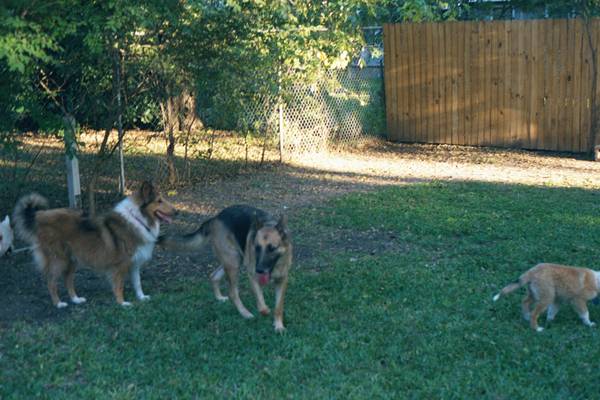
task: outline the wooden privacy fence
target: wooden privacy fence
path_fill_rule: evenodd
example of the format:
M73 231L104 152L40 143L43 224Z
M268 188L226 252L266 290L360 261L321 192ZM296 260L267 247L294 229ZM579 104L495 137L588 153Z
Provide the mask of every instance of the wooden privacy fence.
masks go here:
M581 152L591 150L590 135L592 96L598 97L598 93L592 94L592 55L583 21L574 19L534 20L388 24L384 28L386 115L389 139L397 141L494 146ZM592 20L590 30L594 49L600 42L600 20Z

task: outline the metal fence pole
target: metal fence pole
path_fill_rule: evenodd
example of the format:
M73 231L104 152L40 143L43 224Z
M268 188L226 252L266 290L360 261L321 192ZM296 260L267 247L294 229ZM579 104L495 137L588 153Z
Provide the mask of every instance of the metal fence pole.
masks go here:
M69 205L70 208L81 209L81 192L79 166L77 155L76 130L76 122L73 116L68 116L64 118L66 127L65 140L65 153L67 176L67 182Z
M284 136L283 115L283 106L280 98L278 102L278 124L279 144L280 162L283 162L284 140Z

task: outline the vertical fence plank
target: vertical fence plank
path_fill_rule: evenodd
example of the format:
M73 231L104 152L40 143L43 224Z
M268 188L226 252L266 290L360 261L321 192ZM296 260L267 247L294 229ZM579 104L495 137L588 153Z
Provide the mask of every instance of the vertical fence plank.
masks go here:
M530 123L531 87L532 75L531 54L532 50L531 47L532 25L527 21L523 21L522 26L522 31L519 38L521 50L523 83L522 81L521 89L520 104L522 117L520 122L521 140L520 138L521 147L526 148L531 148L530 129L529 131Z
M564 115L562 128L563 136L562 146L564 151L573 151L572 142L572 138L575 134L572 128L573 124L574 106L574 99L573 82L575 63L575 54L576 42L574 34L575 20L566 20L566 34L564 40L564 63L565 69L564 74L565 86Z
M435 23L426 23L427 35L428 40L427 45L428 78L427 82L428 100L428 109L429 141L431 143L437 143L437 136L436 127L437 123L436 96L436 89L438 80L437 77L437 49L435 29Z
M542 46L543 50L543 74L544 80L543 87L542 110L542 122L539 141L540 144L539 148L545 150L550 149L550 113L550 95L552 84L551 70L552 62L549 52L552 51L552 20L546 20L541 22L542 28L542 36L543 42Z
M492 36L491 57L493 68L493 73L492 77L493 83L493 88L491 97L492 103L490 104L491 110L490 143L491 145L496 146L501 145L497 142L501 133L500 129L501 113L503 105L502 102L502 93L501 89L502 85L503 64L502 60L503 42L502 30L503 26L503 22L494 21L491 25L493 33Z
M473 133L476 128L475 122L476 104L475 106L476 100L474 93L477 89L477 77L476 70L477 66L476 57L477 59L476 45L478 38L477 24L467 24L465 25L467 33L465 47L467 53L466 57L465 66L467 77L465 81L466 85L465 92L465 99L467 102L465 109L465 118L466 122L465 137L465 145L471 145L475 144L473 137Z
M581 137L582 141L581 146L581 151L585 152L590 150L592 143L590 143L590 133L592 126L593 111L591 107L592 105L592 97L595 95L592 90L591 83L593 76L593 54L590 48L589 40L587 36L587 31L585 31L585 39L584 37L586 51L585 56L585 60L587 72L587 85L584 85L585 101L585 121ZM591 30L592 46L597 47L599 42L597 38L599 33L597 29L598 27L597 20L591 22L590 26Z
M473 110L471 97L472 85L472 62L471 33L472 25L465 22L463 25L464 31L464 57L463 61L464 75L464 87L463 108L462 106L464 123L463 136L463 140L461 144L469 146L470 142L472 123L472 110Z
M573 46L574 50L573 65L573 118L571 128L573 131L571 146L574 151L580 151L581 119L581 107L582 103L581 99L582 63L582 55L583 35L582 24L581 20L574 20L574 42Z
M420 123L421 127L422 142L430 143L429 130L429 119L428 81L429 77L428 48L427 33L426 24L422 23L418 24L421 36L423 41L420 45L421 75L421 81L420 85L421 97L420 101L421 109Z
M498 115L497 128L498 132L497 137L494 142L494 145L500 146L504 146L505 142L506 126L506 102L505 89L507 85L506 82L506 63L507 46L508 40L507 35L506 26L504 21L497 21L498 37L498 47L497 51L498 61Z
M530 110L529 123L529 148L535 149L539 144L539 135L542 111L541 108L541 103L543 96L543 55L541 29L540 21L531 21L532 28L531 43L531 72L530 76L531 82Z
M448 25L443 23L438 23L438 45L440 61L439 64L439 77L440 81L439 94L438 98L440 115L438 133L439 131L439 143L451 143L451 134L449 135L451 125L448 123L447 112L448 86L448 51L447 47L450 43L445 39L447 38L446 34Z
M600 66L600 51L598 51L600 44L600 19L594 19L592 22L592 30L594 33L594 46L596 50L596 65ZM600 76L596 76L599 81L596 89L596 93L591 94L595 96L596 102L596 107L600 109ZM598 139L600 139L596 133L595 143L589 142L589 133L588 136L588 146L582 151L592 151L594 146L598 144ZM600 67L597 68L600 72Z
M517 70L518 66L516 58L518 42L516 35L516 25L513 20L508 23L508 33L507 78L508 87L507 88L508 93L507 106L507 137L505 145L509 147L514 147L516 139L516 101L515 97L516 93L516 88L518 83Z
M524 42L525 36L524 21L520 20L516 22L516 26L514 39L516 42L516 50L515 54L516 68L516 86L513 88L515 105L514 112L514 139L515 137L514 145L519 148L523 147L525 134L524 125L524 103L523 101L525 93L525 72L526 70Z
M391 69L391 55L394 50L390 43L390 32L391 24L384 24L383 29L384 51L384 81L385 101L386 129L389 140L394 140L391 129L391 114L393 109L390 96L392 80Z
M461 40L456 40L459 35L459 23L453 22L449 25L450 29L448 35L451 52L451 71L450 75L451 85L451 94L450 115L452 127L451 128L451 144L458 144L459 126L459 111L458 106L460 74L461 73L459 65L460 44Z
M474 22L472 35L473 61L473 71L472 69L473 85L471 94L473 111L471 139L470 145L481 145L480 137L481 109L481 104L483 96L483 68L484 60L482 59L484 53L483 48L482 21Z
M431 31L431 43L429 60L432 68L431 73L431 109L432 107L431 114L433 143L440 143L439 124L440 126L439 99L439 92L441 80L439 75L440 65L439 40L438 28L439 24L435 23L429 23L428 25Z
M428 113L427 92L428 68L427 63L427 47L426 28L424 23L415 24L418 29L418 36L421 40L417 46L419 54L420 75L419 84L419 91L420 95L419 102L420 108L419 125L419 129L421 140L419 141L427 143L429 141L428 134L428 130L427 117Z
M406 50L406 54L403 55L403 59L407 66L407 74L405 82L406 86L405 89L407 92L407 101L406 128L407 130L405 138L406 141L414 141L414 130L415 108L414 83L414 73L415 68L414 53L412 33L412 28L411 24L406 24L405 29Z
M415 142L421 142L421 106L420 102L422 97L420 89L422 69L420 58L420 52L419 29L417 25L411 22L410 27L413 39L412 54L412 61L413 69L412 80L414 103L415 118L413 123L414 139Z
M496 133L497 113L498 109L497 100L497 88L498 72L496 55L497 55L496 49L498 37L496 29L496 22L488 22L487 28L488 34L489 48L488 52L489 74L488 84L489 88L487 110L488 114L487 145L493 145L493 141Z
M466 99L465 85L466 79L466 69L465 30L465 22L461 21L456 23L456 28L457 56L457 66L456 81L457 91L456 108L458 127L457 135L455 144L464 145L465 143L465 116L467 104Z
M479 33L480 31L479 39L480 79L480 87L478 111L478 145L483 146L487 145L486 140L487 98L489 90L487 81L488 77L488 69L487 29L487 22L483 21L479 21Z
M512 64L512 40L511 33L512 21L504 21L505 28L504 34L505 38L505 55L504 60L505 68L504 91L504 126L503 145L509 147L511 146L511 140L512 134L511 130L512 116L512 109L513 105L511 88L513 83L512 82L513 75L511 70Z
M404 83L406 76L406 66L407 64L405 58L406 50L403 33L405 24L395 24L395 39L397 51L397 56L396 60L397 64L396 89L398 106L398 136L400 141L406 140L404 120L405 122L405 113L406 107L405 98Z
M559 63L560 29L560 25L558 20L553 20L551 29L552 35L552 49L548 52L551 56L551 90L549 95L550 103L550 145L549 150L558 150L558 120L560 100L560 67Z
M397 25L393 24L390 29L390 45L393 50L390 56L391 65L390 65L392 81L390 85L390 103L392 107L391 118L391 129L394 140L400 140L397 123L398 119L397 84L397 73L398 52L395 34L396 26Z
M592 110L591 107L591 99L593 95L590 82L592 81L593 73L593 66L592 59L593 55L590 46L587 29L584 24L584 54L583 61L584 65L582 70L585 81L582 86L582 95L584 96L582 121L581 144L580 150L585 151L589 150L589 134L591 127ZM597 40L595 40L596 27L593 23L590 27L592 30L592 45L597 46Z
M568 133L566 129L568 115L567 100L567 63L568 45L567 41L568 29L568 20L558 20L558 27L559 45L557 49L557 68L558 82L557 121L557 127L556 131L557 135L557 150L562 151L568 150L567 143L567 135Z
M488 21L484 23L486 43L485 44L486 48L485 65L485 74L486 78L485 83L485 90L484 113L485 113L484 120L484 142L487 147L492 144L492 116L494 92L495 85L494 84L494 62L492 49L493 49L494 36L493 23Z

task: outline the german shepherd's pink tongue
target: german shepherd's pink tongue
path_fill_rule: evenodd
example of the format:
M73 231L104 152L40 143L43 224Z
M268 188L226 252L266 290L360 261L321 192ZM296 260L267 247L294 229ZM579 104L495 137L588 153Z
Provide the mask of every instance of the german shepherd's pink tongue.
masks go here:
M161 212L157 210L155 213L161 221L167 224L168 224L172 223L172 219L171 216L168 215Z
M259 275L259 284L263 286L267 285L269 283L270 277L270 273L268 272L260 274Z

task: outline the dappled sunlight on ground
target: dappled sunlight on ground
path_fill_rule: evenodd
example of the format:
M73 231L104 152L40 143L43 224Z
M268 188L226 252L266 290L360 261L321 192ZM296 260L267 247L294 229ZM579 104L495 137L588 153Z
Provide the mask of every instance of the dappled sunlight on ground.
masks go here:
M345 182L355 182L361 184L381 185L419 180L472 180L490 182L515 183L546 186L600 188L600 163L581 159L580 155L466 147L399 144L382 143L381 148L367 148L363 151L357 150L353 152L324 154L293 159L290 165L303 169L312 169L317 174L335 174L338 181Z

